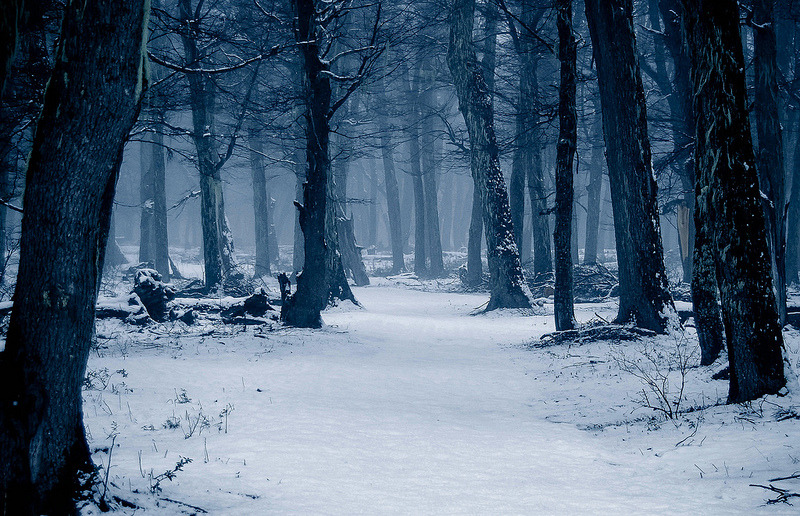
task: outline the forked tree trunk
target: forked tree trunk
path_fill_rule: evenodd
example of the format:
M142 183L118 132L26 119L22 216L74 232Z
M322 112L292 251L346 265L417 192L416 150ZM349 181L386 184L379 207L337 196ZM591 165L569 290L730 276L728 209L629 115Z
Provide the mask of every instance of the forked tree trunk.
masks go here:
M557 5L557 24L559 41L558 52L560 65L559 108L559 135L557 150L555 179L556 185L556 218L554 231L555 267L554 313L556 330L560 331L574 328L575 324L572 289L573 285L573 263L571 254L573 211L573 180L574 158L577 142L576 86L576 45L572 27L572 0L558 0Z
M753 21L755 88L755 96L753 104L758 138L757 161L761 190L767 196L764 203L771 253L773 260L773 283L777 294L776 298L779 316L782 324L786 321L786 264L784 159L781 125L779 114L777 54L774 7L775 0L753 0Z
M781 352L783 341L772 285L770 257L753 150L747 106L743 51L739 28L739 6L735 0L683 0L686 16L688 45L691 50L696 144L697 212L696 221L704 224L712 240L714 263L719 284L730 368L729 403L738 403L778 392L786 383Z
M483 232L484 228L483 209L480 193L481 189L473 173L473 199L468 234L467 257L467 283L471 286L477 286L481 284L483 279L482 261L481 256ZM498 16L497 7L493 2L487 2L484 9L485 21L484 27L481 65L488 95L493 98L495 87L496 60L497 26ZM508 205L512 220L514 215L512 206ZM471 159L472 170L476 166L473 155Z
M453 77L459 102L459 109L464 117L469 134L472 152L473 177L479 189L483 211L490 276L490 299L485 309L530 307L523 278L518 251L514 238L507 195L499 161L499 151L494 130L494 107L482 71L475 54L472 39L475 4L474 0L453 0L450 16L450 37L447 61Z
M297 18L296 39L302 58L302 79L305 108L306 157L307 167L306 180L303 186L303 203L296 202L304 243L304 263L302 271L297 277L297 290L282 307L281 318L288 325L303 327L320 327L322 323L321 312L333 298L346 299L356 302L345 277L338 245L335 204L327 202L333 195L334 185L331 176L331 162L329 154L331 103L331 89L328 63L320 58L320 41L322 30L318 23L315 0L293 0Z
M81 389L93 334L97 285L103 264L115 188L125 140L137 116L144 84L144 36L149 3L144 0L125 2L99 1L66 3L54 68L47 89L28 164L17 288L4 351L0 355L0 505L3 514L63 514L72 512L79 472L91 471L91 460L83 426Z
M304 245L304 265L297 277L297 290L282 307L281 318L288 325L304 327L320 327L322 323L320 312L326 307L329 298L327 274L328 251L325 239L325 231L327 214L328 181L331 171L329 152L329 129L328 112L331 100L330 80L323 72L325 68L319 57L320 48L317 40L320 30L317 24L314 0L293 0L297 18L296 37L302 58L302 80L305 105L306 156L307 166L306 179L303 185L303 203L296 202Z
M656 191L657 187L653 173L647 126L646 105L638 61L633 24L633 0L585 0L586 11L598 73L609 176L614 216L620 287L620 303L617 322L634 321L638 326L661 332L666 331L669 312L674 314L674 306L668 288L664 264Z

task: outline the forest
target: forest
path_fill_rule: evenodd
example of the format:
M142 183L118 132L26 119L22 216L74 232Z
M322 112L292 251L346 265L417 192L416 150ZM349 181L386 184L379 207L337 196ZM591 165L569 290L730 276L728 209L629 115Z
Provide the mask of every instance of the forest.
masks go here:
M194 514L793 514L800 498L800 0L52 0L0 1L0 515Z

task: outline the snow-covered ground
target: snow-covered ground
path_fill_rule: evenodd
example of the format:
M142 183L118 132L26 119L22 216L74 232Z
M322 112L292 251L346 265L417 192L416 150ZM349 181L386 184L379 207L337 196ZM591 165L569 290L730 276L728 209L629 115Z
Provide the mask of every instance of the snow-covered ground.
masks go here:
M371 287L353 289L364 308L342 306L325 312L322 330L221 326L203 322L196 328L173 322L136 330L118 321L101 321L98 326L100 349L89 361L91 387L85 391L85 416L97 464L110 465L108 494L140 505L139 509L120 507L122 513L187 514L202 512L225 515L304 514L794 514L797 509L784 504L764 505L777 494L752 486L800 472L800 420L791 418L794 397L771 397L748 405L724 406L728 383L709 378L715 369L690 368L686 373L683 407L705 406L671 421L641 404L642 381L623 370L649 356L659 366L647 369L653 376L695 347L691 327L683 333L632 343L603 342L542 348L533 346L542 334L553 330L551 304L528 311L503 311L473 316L487 295L427 291L384 278ZM582 321L613 316L613 305L578 305L577 316ZM788 332L789 355L796 367L800 334ZM680 372L670 372L671 400L679 388ZM170 479L163 476L183 458L192 459ZM772 483L798 493L800 479ZM98 509L88 506L83 513L96 514Z

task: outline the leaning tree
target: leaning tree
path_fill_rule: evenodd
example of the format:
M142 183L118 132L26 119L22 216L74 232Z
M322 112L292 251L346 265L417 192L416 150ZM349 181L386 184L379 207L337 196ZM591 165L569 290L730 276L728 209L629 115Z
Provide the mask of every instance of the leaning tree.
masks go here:
M783 339L773 290L771 260L766 231L767 225L762 207L747 104L744 58L739 28L738 3L734 0L683 0L687 30L687 44L691 52L696 151L696 213L695 222L709 235L720 294L730 368L729 403L741 402L779 391L786 384L781 352Z
M620 298L617 322L635 321L636 325L663 333L667 326L667 314L674 311L673 301L669 293L664 264L656 191L657 187L652 168L650 143L648 135L645 98L639 65L633 22L633 0L586 0L585 5L598 75L609 178L611 192L619 271Z
M465 120L471 145L471 167L475 186L480 194L490 274L490 299L486 309L530 307L523 278L518 249L515 242L507 192L499 160L499 150L494 127L494 105L482 69L476 57L472 38L475 10L475 0L454 0L451 6L450 19L450 35L447 59L459 101L459 108Z
M97 0L88 2L67 2L54 68L46 93L28 164L20 250L20 261L14 304L4 350L0 355L0 494L3 514L61 514L69 512L79 472L91 470L91 459L83 425L81 390L94 329L94 311L115 189L125 139L137 116L146 79L143 52L149 2L142 0L123 2Z

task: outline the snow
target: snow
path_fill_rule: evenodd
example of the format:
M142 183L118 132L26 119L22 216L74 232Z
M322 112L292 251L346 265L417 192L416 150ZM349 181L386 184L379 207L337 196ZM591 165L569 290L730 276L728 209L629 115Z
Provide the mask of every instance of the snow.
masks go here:
M435 290L433 283L418 289L385 278L373 286L353 289L363 309L344 304L324 314L325 328L315 330L226 327L203 320L198 329L171 322L134 332L115 319L98 323L99 349L88 365L91 372L107 370L108 384L85 390L85 418L93 450L115 445L111 461L109 493L146 508L136 514L186 514L196 505L211 514L240 515L271 514L791 514L789 505L763 505L772 493L751 486L800 471L800 425L794 420L777 421L776 412L792 408L793 397L770 397L748 405L714 405L727 395L727 383L710 379L710 369L690 368L684 406L712 405L667 422L639 404L640 381L620 369L614 353L636 354L639 347L668 349L679 337L671 335L634 344L601 342L578 346L530 347L543 333L553 331L552 304L526 311L511 310L471 316L489 296ZM578 320L613 317L616 307L612 303L575 306ZM193 460L151 495L150 478L174 467L182 456ZM787 331L790 362L797 364L799 333ZM100 450L94 454L96 463L108 464L108 452ZM800 480L776 484L797 492ZM163 424L180 418L179 428L167 429ZM83 514L98 514L97 508L86 507ZM685 338L697 339L688 327Z

